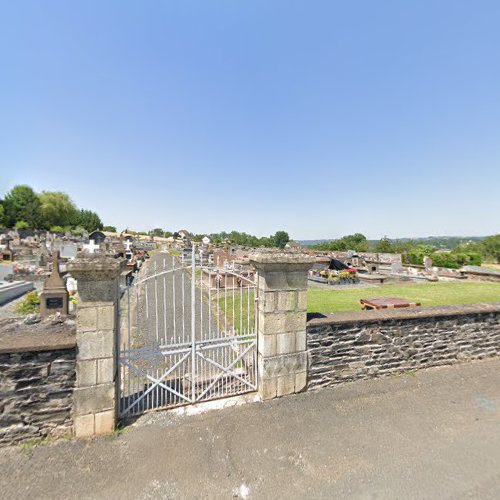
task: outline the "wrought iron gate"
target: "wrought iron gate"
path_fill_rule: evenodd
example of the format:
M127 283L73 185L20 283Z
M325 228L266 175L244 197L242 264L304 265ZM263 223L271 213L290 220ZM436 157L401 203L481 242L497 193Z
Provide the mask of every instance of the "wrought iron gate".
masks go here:
M240 394L257 390L256 343L256 287L251 271L240 269L233 265L208 262L202 251L193 246L190 258L175 257L165 253L155 254L125 289L120 303L119 366L118 388L120 397L120 417L131 416L153 409L175 406Z

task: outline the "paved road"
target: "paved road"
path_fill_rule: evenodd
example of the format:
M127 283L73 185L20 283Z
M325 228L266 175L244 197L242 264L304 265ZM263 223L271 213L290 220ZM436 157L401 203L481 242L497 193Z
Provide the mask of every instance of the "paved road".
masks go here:
M367 499L423 499L498 498L500 489L500 363L498 359L421 371L416 374L343 384L330 389L190 416L174 417L172 413L160 412L117 437L84 442L63 442L30 450L13 449L0 451L0 494L1 498L102 499L204 498L229 500L235 495L264 499L344 498Z

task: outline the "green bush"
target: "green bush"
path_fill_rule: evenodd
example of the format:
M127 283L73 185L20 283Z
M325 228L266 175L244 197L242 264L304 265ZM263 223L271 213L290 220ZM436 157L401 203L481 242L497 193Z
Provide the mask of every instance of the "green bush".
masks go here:
M27 294L23 301L18 304L15 310L18 314L27 315L33 313L38 313L39 310L40 298L36 291L32 291Z
M423 259L427 254L432 260L433 266L456 269L460 268L466 265L481 265L482 261L481 255L475 252L465 252L463 251L459 252L439 253L417 250L416 250L407 254L407 260L410 265L423 265Z
M15 223L15 228L18 229L27 229L29 228L29 224L26 222L22 220L20 220Z

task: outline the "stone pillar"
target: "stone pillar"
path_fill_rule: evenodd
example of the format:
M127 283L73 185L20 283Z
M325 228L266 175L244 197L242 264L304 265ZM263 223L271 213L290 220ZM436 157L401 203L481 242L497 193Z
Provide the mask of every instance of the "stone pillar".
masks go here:
M249 257L251 264L256 268L258 275L258 373L259 392L262 399L269 399L302 391L307 385L307 354L306 331L307 307L307 273L315 261L314 257L306 255L284 254L261 254Z
M118 368L117 355L118 304L119 296L119 278L124 262L109 256L98 254L80 254L74 261L67 263L68 270L77 281L79 298L77 306L77 348L76 381L74 396L74 432L77 437L87 437L95 435L111 433L115 428L117 417L117 396L116 377Z

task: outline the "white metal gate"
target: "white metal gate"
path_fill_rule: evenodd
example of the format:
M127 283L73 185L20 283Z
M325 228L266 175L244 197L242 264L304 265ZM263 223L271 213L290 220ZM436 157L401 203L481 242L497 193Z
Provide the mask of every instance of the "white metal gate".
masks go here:
M120 398L119 412L122 417L137 415L152 409L170 407L255 391L257 386L256 347L256 289L253 275L250 270L236 269L234 265L209 263L201 251L193 247L190 258L176 257L166 253L155 254L125 289L120 306L119 365L118 387Z

